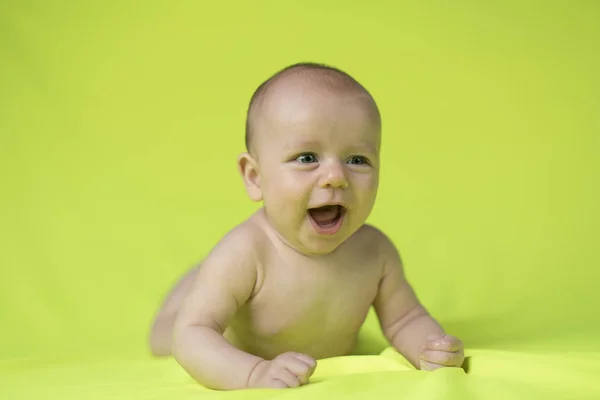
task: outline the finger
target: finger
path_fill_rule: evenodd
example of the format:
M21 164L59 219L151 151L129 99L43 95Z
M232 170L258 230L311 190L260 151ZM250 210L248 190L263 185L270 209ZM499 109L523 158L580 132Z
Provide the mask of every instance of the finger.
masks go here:
M293 388L297 387L301 385L300 379L293 373L287 369L283 369L279 370L276 374L273 379L275 380L279 380L285 384L287 388Z
M288 388L288 385L280 379L274 378L273 379L269 381L269 383L268 388L279 389L283 389Z
M459 339L449 335L443 335L443 336L427 340L424 346L425 349L452 352L456 352L463 348L463 344Z
M420 360L421 370L428 371L433 371L440 368L443 368L444 366L433 363L431 363L422 359Z
M462 342L458 339L450 335L434 335L428 337L424 345L424 348L433 350L448 351L458 351L462 346Z
M462 351L454 352L450 352L430 350L424 350L421 354L421 359L432 363L441 365L446 366L460 366L464 360L464 356Z
M316 366L316 360L313 358L307 355L299 353L291 352L292 353L288 353L295 358L296 358L307 364L309 367L314 369Z
M309 366L305 362L294 357L290 357L290 359L285 362L285 368L293 374L299 379L301 384L306 384L314 371L314 367Z

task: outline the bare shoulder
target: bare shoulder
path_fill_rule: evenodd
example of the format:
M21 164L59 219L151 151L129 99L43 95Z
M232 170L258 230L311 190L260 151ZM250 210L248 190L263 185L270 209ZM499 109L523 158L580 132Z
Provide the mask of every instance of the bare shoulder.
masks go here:
M259 257L267 242L267 236L259 221L258 216L255 214L233 228L219 240L213 249L212 253L226 254L233 257L242 256Z
M385 275L390 268L402 268L402 264L399 252L396 246L388 235L378 228L369 224L364 224L355 234L353 240L357 241L351 245L354 247L357 243L362 250L372 252L377 259L378 264L382 266L382 271Z
M264 236L259 225L255 223L253 217L236 226L221 238L202 262L195 277L185 301L178 313L176 328L180 329L186 326L197 324L213 327L223 332L228 323L240 305L245 303L255 292L260 281L260 267L264 245Z
M230 230L220 239L202 262L196 280L196 290L206 290L206 286L219 285L228 286L231 291L246 292L250 287L253 296L262 284L262 269L265 251L269 242L268 237L260 220L260 215L256 213Z
M378 228L369 224L364 224L355 234L356 238L363 246L374 247L380 252L384 252L388 255L392 255L399 252L398 251L395 245L388 235Z

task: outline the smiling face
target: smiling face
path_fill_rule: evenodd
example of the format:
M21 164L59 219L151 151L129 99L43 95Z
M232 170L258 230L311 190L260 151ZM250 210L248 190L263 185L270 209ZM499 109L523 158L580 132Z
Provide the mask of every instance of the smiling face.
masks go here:
M292 79L278 84L261 105L260 115L256 119L256 129L259 133L255 140L255 156L252 160L256 168L255 183L263 201L268 220L282 240L288 245L305 254L326 254L333 251L362 226L371 212L375 201L379 179L380 123L371 98L364 92L353 88L340 92L316 87L314 83Z

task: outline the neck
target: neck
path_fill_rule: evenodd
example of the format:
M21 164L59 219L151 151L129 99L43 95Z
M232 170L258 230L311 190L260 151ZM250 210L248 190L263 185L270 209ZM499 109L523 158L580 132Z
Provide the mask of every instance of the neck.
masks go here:
M337 251L336 247L332 252L323 254L321 253L313 253L299 246L295 246L286 239L271 223L264 207L262 207L257 213L262 223L261 225L267 235L271 240L274 246L278 249L283 249L290 250L305 257L314 258L324 258L333 255Z

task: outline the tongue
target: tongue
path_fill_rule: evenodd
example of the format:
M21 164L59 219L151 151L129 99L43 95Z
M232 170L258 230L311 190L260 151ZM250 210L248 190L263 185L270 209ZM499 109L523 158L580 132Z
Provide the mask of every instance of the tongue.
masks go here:
M320 224L325 224L333 222L338 216L339 212L339 206L335 206L326 206L310 210L310 213L314 221Z

